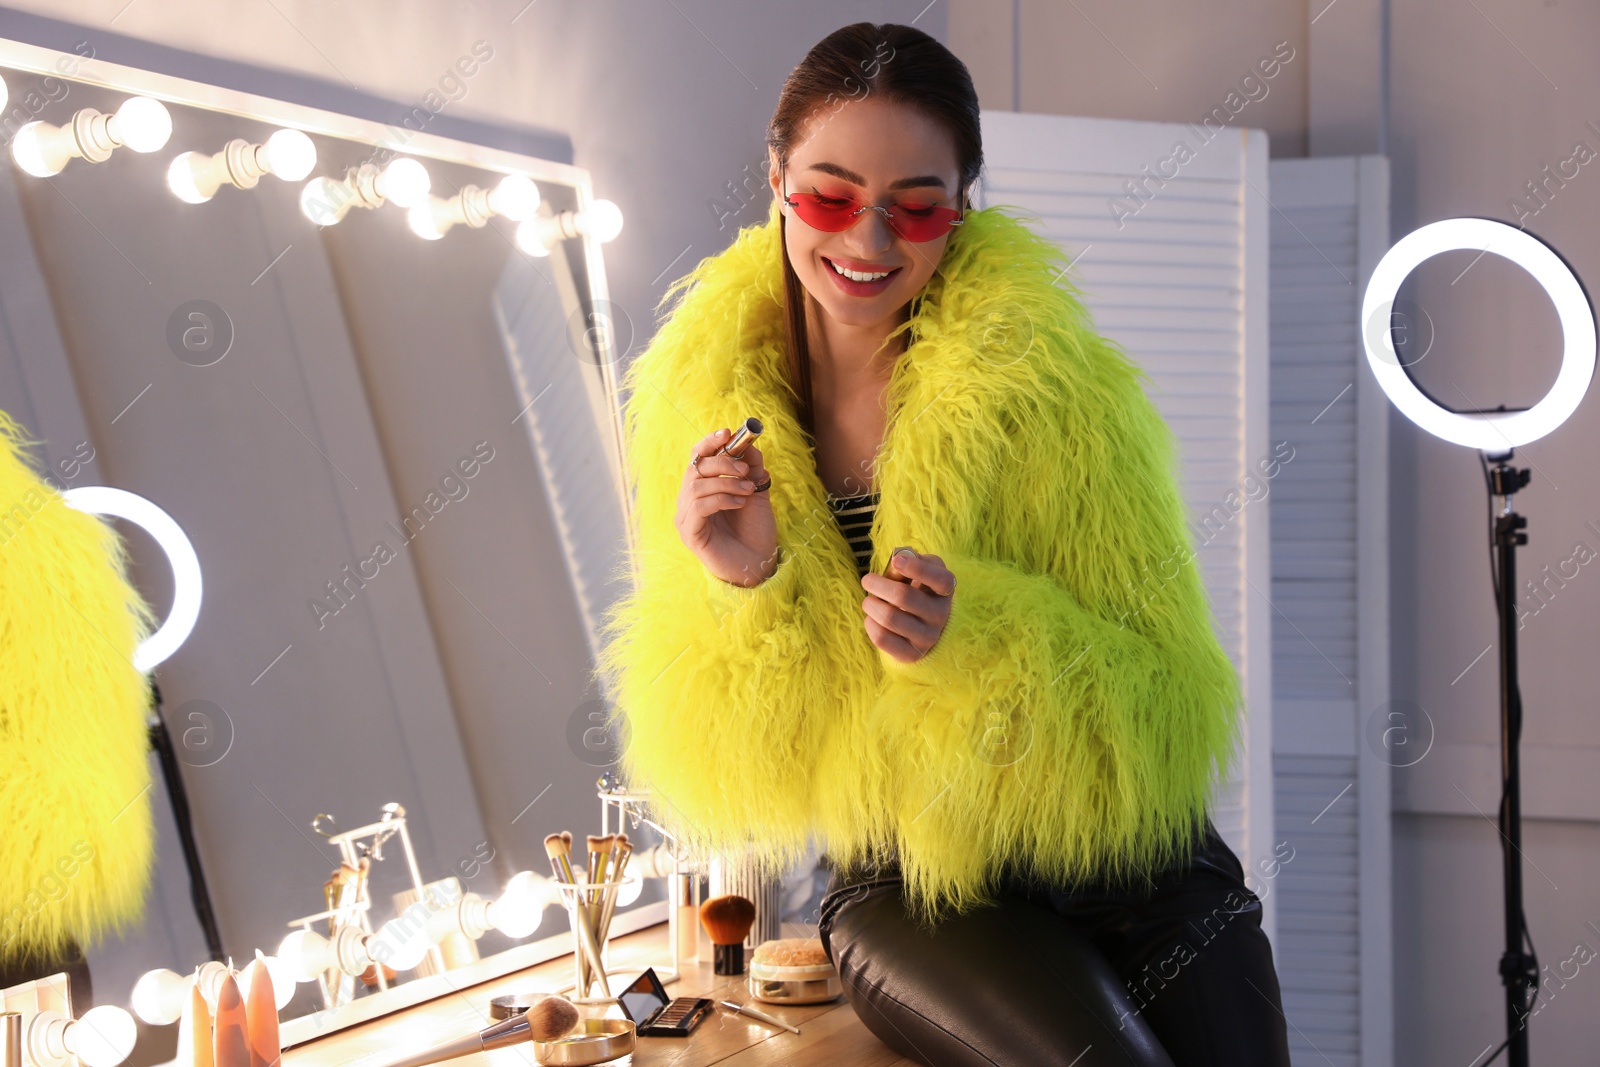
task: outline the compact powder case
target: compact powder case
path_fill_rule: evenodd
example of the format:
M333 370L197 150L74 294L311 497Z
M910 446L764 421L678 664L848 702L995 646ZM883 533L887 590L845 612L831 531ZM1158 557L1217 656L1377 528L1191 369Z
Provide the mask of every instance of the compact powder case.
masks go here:
M752 997L765 1002L779 1004L812 1004L830 1001L841 995L842 987L837 971L831 963L825 963L796 966L778 966L762 962L751 962L748 969L748 991Z
M497 996L491 999L489 1012L491 1020L498 1022L516 1015L524 1014L532 1005L550 995L546 993L522 993Z

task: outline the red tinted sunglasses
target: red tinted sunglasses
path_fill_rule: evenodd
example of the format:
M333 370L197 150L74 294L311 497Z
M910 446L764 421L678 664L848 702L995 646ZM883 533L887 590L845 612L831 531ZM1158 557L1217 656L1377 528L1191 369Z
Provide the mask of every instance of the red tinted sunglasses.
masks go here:
M891 209L864 203L853 197L835 197L814 192L786 194L785 202L793 206L799 218L813 228L827 232L838 232L850 228L867 209L882 212L891 230L907 241L918 243L939 239L964 221L958 209L915 201L897 202Z

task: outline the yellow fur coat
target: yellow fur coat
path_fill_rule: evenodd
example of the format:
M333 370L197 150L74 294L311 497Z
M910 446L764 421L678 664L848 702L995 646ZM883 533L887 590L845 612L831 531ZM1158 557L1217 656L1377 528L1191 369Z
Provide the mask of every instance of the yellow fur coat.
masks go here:
M154 851L146 718L151 699L145 678L133 665L134 651L151 626L151 612L125 577L123 543L106 521L70 508L25 459L23 431L4 412L0 412L0 963L52 956L71 938L86 946L108 927L117 927L140 915Z
M625 441L636 508L632 587L607 616L600 665L626 746L620 766L629 785L650 790L662 823L694 848L748 850L775 871L802 857L812 836L842 865L897 851L913 911L925 920L991 900L1003 861L1061 884L1087 876L1139 882L1139 873L1185 857L1239 736L1239 680L1215 633L1177 483L1174 438L1145 393L1145 373L1098 333L1064 273L1061 252L1004 205L967 213L911 314L908 343L886 388L887 426L873 478L881 499L872 530L874 571L898 544L939 555L958 579L947 627L928 655L907 665L877 650L863 628L865 592L830 508L786 378L780 233L775 201L765 223L749 226L667 291L684 295L625 375ZM782 554L778 571L752 589L711 576L680 540L672 519L692 445L709 432L758 416Z

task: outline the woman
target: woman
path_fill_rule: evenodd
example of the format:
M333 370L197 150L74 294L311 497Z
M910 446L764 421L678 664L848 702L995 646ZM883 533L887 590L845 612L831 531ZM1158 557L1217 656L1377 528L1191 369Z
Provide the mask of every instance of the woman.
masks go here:
M977 100L964 65L914 27L857 23L824 38L788 77L768 133L773 199L769 215L668 290L684 296L626 375L625 441L636 502L632 587L609 616L602 660L628 740L621 765L631 785L651 790L660 817L690 847L744 852L778 872L820 837L834 868L818 930L861 1020L895 1051L924 1064L1288 1064L1284 1018L1258 900L1207 816L1211 790L1237 739L1238 678L1214 635L1177 488L1170 432L1145 396L1141 371L1092 329L1056 247L1000 208L969 209L981 162ZM747 415L766 429L737 459L720 451Z

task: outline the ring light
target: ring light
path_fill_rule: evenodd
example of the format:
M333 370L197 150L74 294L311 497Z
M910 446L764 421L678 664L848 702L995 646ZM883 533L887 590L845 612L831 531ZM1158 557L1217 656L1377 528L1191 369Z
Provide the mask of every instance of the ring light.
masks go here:
M1525 1067L1529 1062L1527 1021L1539 989L1539 965L1528 937L1522 890L1520 741L1523 711L1519 680L1516 548L1528 542L1526 518L1512 510L1512 495L1529 483L1531 471L1511 466L1513 449L1545 436L1566 420L1583 400L1597 365L1595 315L1579 279L1555 250L1527 232L1492 219L1469 217L1434 222L1407 235L1389 249L1374 269L1363 296L1360 326L1368 363L1388 398L1418 426L1447 441L1478 449L1491 507L1491 568L1499 626L1502 804L1498 829L1503 842L1505 948L1497 968L1505 988L1508 1036L1499 1049L1507 1049L1510 1067ZM1402 366L1391 336L1391 318L1399 287L1418 265L1437 254L1457 250L1491 251L1521 266L1540 284L1556 308L1563 334L1563 359L1554 385L1538 403L1522 411L1453 411L1425 395ZM1502 508L1492 512L1496 497Z
M192 544L179 525L162 509L145 498L124 490L101 486L67 489L62 496L69 506L89 514L121 518L141 527L155 539L166 555L174 577L173 603L166 619L158 629L140 644L134 655L134 666L142 672L148 673L172 655L190 635L198 618L202 596L202 582L199 561Z
M1362 307L1363 341L1368 362L1381 387L1397 408L1420 427L1447 441L1485 451L1504 451L1534 441L1555 429L1577 408L1590 384L1596 365L1596 326L1593 310L1577 277L1558 254L1541 240L1516 227L1492 219L1465 217L1435 222L1417 229L1394 244L1377 264L1367 285ZM1548 394L1530 409L1512 412L1466 413L1450 411L1424 394L1401 365L1388 325L1399 286L1420 263L1436 255L1454 250L1491 251L1521 266L1539 283L1556 307L1565 343L1560 371Z

